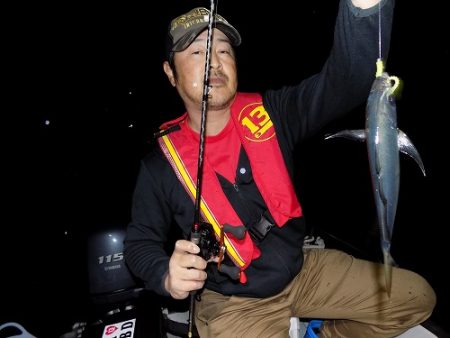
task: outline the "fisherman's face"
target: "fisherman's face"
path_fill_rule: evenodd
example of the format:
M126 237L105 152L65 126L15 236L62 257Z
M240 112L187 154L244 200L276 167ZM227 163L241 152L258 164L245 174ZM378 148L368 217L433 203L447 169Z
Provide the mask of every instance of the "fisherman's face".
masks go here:
M194 40L188 48L180 52L176 52L174 56L174 65L176 72L165 70L172 84L176 87L186 106L201 107L202 100L204 76L207 48L207 30L205 30ZM236 62L234 50L225 34L218 29L214 29L211 46L209 84L210 84L208 106L208 110L227 108L232 102L236 93L237 87L237 77Z

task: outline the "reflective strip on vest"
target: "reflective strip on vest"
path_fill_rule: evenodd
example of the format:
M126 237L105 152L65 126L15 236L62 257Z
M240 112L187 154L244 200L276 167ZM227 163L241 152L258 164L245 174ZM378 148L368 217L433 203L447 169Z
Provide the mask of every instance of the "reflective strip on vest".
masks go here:
M162 150L166 153L166 157L171 158L170 162L178 177L194 200L196 199L196 186L186 169L183 162L169 137L166 134L158 139L160 143ZM200 209L204 217L212 226L217 237L220 238L221 231L222 227L218 222L204 200L201 197L200 205ZM226 234L224 234L224 241L226 248L226 250L229 255L235 262L235 263L241 267L245 266L246 264L229 239L228 239Z

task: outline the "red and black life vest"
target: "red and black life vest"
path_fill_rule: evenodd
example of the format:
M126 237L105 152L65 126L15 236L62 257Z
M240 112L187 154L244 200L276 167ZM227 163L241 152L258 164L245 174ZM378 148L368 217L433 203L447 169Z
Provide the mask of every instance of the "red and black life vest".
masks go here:
M262 98L259 94L249 93L238 93L231 107L231 117L240 139L251 165L254 180L277 226L282 227L288 220L302 215L301 207L297 198L278 143L274 127L269 115L262 105ZM169 128L185 121L188 115L186 114L161 126L161 136L158 140L161 148L174 170L177 176L194 202L195 201L198 164L198 140L196 143L184 133L179 131L164 133ZM243 224L224 193L214 170L205 160L203 166L202 196L200 206L202 218L212 225L215 233L219 238L222 225L226 224L239 226ZM245 237L239 240L229 233L225 233L224 242L228 256L243 271L250 265L251 261L260 256L260 251L246 231Z

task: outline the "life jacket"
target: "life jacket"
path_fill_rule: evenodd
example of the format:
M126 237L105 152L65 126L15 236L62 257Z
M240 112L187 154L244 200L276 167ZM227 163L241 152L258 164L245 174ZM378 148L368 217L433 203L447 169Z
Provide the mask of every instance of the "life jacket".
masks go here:
M289 219L302 216L302 211L280 149L273 124L267 112L262 105L262 98L259 94L249 93L238 93L231 107L231 117L251 165L254 180L261 194L276 225L282 227ZM198 165L198 156L199 142L194 142L182 132L177 132L180 124L189 116L185 113L180 118L161 124L158 141L160 146L183 186L195 202L196 196L196 188ZM240 227L243 223L231 205L222 189L219 181L214 170L207 161L203 161L202 194L200 201L200 209L203 219L212 225L217 238L220 238L221 229L224 224ZM224 244L228 255L234 263L243 272L250 264L252 260L260 257L260 251L246 230L244 238L240 240L229 233L224 233Z

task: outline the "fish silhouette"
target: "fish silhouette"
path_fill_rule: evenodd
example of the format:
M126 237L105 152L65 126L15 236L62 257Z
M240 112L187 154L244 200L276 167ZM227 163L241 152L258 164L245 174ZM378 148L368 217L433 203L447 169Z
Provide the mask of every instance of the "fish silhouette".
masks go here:
M377 74L370 91L366 106L366 118L365 129L357 130L344 130L326 137L326 139L341 137L366 142L371 179L380 233L381 249L383 254L386 288L387 293L390 297L392 281L392 267L395 263L390 253L392 236L398 201L400 180L400 167L399 152L403 153L413 158L419 166L425 177L425 170L422 160L418 152L406 134L397 127L397 117L395 93L399 86L400 82L399 78L390 75L384 71L384 63L380 58L377 62Z

